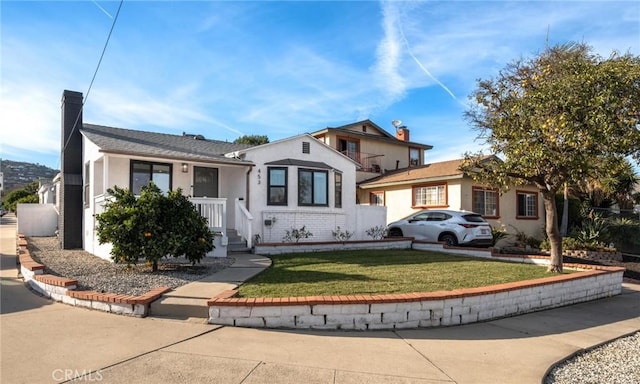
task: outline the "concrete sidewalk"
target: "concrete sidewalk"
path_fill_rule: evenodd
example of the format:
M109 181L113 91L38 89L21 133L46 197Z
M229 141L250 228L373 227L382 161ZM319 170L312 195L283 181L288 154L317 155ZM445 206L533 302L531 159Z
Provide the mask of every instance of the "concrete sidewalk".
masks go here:
M15 261L15 228L11 222L2 217L0 228L2 279L0 318L0 383L65 383L75 375L84 375L79 381L110 383L312 383L343 384L366 383L540 383L549 366L577 351L640 330L640 286L626 284L621 295L601 300L483 323L455 327L397 331L357 332L264 330L214 326L189 322L155 318L133 318L73 307L43 299L28 290L16 276Z
M170 319L189 320L195 322L206 322L209 316L207 301L219 293L236 288L240 284L261 272L271 265L271 259L262 256L250 254L235 254L231 256L236 260L232 265L216 273L209 275L202 279L182 286L165 294L150 305L150 316Z

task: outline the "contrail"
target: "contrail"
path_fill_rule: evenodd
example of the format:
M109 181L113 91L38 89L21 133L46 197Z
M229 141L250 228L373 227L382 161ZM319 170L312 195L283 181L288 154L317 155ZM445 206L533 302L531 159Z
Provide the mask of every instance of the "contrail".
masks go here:
M93 3L104 13L111 19L113 19L113 16L102 7L96 0L92 0Z
M434 81L444 89L454 100L459 101L450 89L430 73L428 69L424 67L421 63L416 57L413 52L404 33L401 22L399 25L399 30L402 38L407 48L409 54L420 68Z

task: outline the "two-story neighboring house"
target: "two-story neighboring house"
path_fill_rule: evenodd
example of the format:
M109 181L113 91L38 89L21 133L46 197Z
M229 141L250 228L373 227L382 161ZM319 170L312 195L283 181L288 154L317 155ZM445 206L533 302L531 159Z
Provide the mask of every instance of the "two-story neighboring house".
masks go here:
M494 227L503 228L509 232L521 231L529 236L539 237L544 221L543 208L539 201L539 192L532 186L514 188L503 194L496 189L475 183L459 169L463 159L458 159L428 164L424 153L433 146L410 141L409 130L404 126L397 124L395 137L368 119L335 128L330 127L310 134L359 163L361 167L356 173L357 186L356 199L359 204L383 206L387 207L387 223L400 219L421 209L448 209L474 211L484 216Z
M410 141L409 130L404 126L397 126L395 137L369 119L338 127L330 127L311 133L314 137L359 163L361 167L356 174L356 181L359 182L379 176L388 171L423 165L425 161L425 151L431 149L430 145Z

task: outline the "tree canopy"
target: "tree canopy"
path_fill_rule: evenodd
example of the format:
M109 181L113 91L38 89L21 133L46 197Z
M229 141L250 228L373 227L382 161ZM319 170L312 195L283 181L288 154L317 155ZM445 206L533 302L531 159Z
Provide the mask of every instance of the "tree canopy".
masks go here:
M259 145L269 143L269 140L267 135L244 135L234 140L234 144L242 144Z
M533 184L542 192L547 221L546 231L551 243L551 270L562 271L561 245L555 207L555 195L565 183L576 185L587 179L610 176L611 164L619 163L622 158L630 156L640 162L640 57L629 54L612 53L607 59L595 54L587 44L565 44L547 48L532 59L519 59L507 65L495 79L479 80L477 88L472 95L475 105L465 112L465 117L479 133L478 138L486 142L493 157L481 157L482 153L468 154L463 168L477 179L496 186L505 187L510 185Z
M183 256L194 264L202 259L213 247L213 233L209 230L206 219L199 214L193 204L183 195L181 190L171 191L166 196L152 181L146 186L142 187L140 197L136 198L131 190L116 187L107 191L114 198L106 202L104 213L96 215L98 240L101 244L109 242L113 246L111 254L114 261L135 264L142 258L152 263L152 270L156 271L160 259L166 256L178 257Z
M39 199L38 194L38 182L36 181L28 184L21 188L14 190L7 194L4 200L2 205L8 210L15 211L18 203L38 203Z

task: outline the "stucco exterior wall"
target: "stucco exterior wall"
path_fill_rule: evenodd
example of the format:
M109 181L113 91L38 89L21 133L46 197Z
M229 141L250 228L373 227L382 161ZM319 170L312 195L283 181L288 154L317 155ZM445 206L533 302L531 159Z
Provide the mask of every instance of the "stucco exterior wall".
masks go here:
M182 189L183 194L189 196L193 194L193 166L218 168L218 197L227 199L227 228L233 228L235 212L233 208L234 198L244 198L246 193L246 174L248 167L236 165L215 164L188 162L187 172L182 171L182 161L157 158L133 157L128 156L102 153L98 147L89 140L83 137L83 171L85 163L89 162L90 194L88 201L84 208L83 223L84 242L83 248L87 251L102 258L109 259L111 246L107 244L99 245L95 231L95 220L94 215L103 212L102 207L96 204L103 204L103 199L108 189L117 186L123 188L130 188L131 159L145 161L172 164L171 184L173 190Z
M246 158L256 164L249 174L249 209L254 217L252 232L261 236L261 241L280 242L287 230L299 229L303 226L313 234L309 241L333 240L331 232L338 226L343 230L356 231L355 204L355 163L310 136L302 135L245 150ZM264 164L288 158L325 163L333 169L328 170L328 206L298 206L298 169L311 167L293 165L287 166L287 205L267 205L268 177L268 166ZM335 207L335 172L342 172L342 207ZM309 142L309 153L302 153L302 142ZM265 225L265 220L271 220L271 225Z
M487 218L488 222L495 228L501 228L510 234L514 234L519 231L542 240L544 227L544 209L541 197L534 186L523 186L513 188L499 196L499 210L497 218ZM367 205L369 201L369 193L384 191L384 201L387 208L387 223L399 220L420 210L420 208L412 208L412 187L425 183L415 183L362 190L358 191L360 201ZM434 181L433 184L447 183L447 207L441 207L447 209L473 211L473 187L482 187L469 178L453 179L439 181ZM517 218L517 192L533 193L538 195L537 208L537 218Z
M534 186L521 186L512 188L500 195L499 200L499 207L498 218L487 218L487 221L495 228L500 228L506 231L510 234L515 234L519 231L525 233L529 236L535 237L541 239L544 237L544 210L542 198ZM536 194L538 196L537 205L537 218L517 218L517 192L524 192ZM470 179L464 179L462 190L462 202L461 209L472 211L472 195L473 187L481 187L481 185L475 183ZM514 240L511 237L510 241Z

